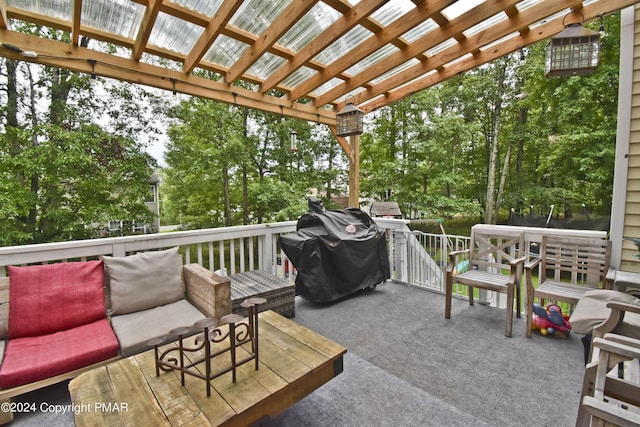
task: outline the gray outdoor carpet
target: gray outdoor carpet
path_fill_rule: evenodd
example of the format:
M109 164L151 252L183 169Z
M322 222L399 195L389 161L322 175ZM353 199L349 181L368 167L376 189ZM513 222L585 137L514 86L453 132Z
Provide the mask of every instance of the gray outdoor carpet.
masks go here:
M317 394L330 396L332 392L339 396L333 404L342 405L339 401L353 391L360 393L349 400L357 407L351 410L363 415L344 425L378 425L378 416L398 416L401 421L393 425L465 425L475 418L492 426L569 426L575 424L584 370L583 350L580 336L572 334L565 340L546 337L534 333L531 339L525 338L525 318L514 318L512 338L504 337L504 310L477 304L473 306L460 299L453 299L451 319L444 319L444 295L401 284L388 282L369 292L362 292L332 304L315 304L301 298L296 298L296 321L346 347L355 360L367 361L385 373L385 380L359 373L354 378L340 375L307 399L315 399ZM437 419L439 405L441 410L451 410L448 420ZM345 371L363 366L351 362L345 367ZM395 403L384 407L379 403L385 398ZM391 415L390 407L398 403L397 411ZM369 391L360 381L371 381ZM340 426L343 415L333 415ZM385 389L386 395L378 394Z
M351 353L346 353L344 361L344 372L274 419L268 426L394 426L487 426L489 425L436 398Z

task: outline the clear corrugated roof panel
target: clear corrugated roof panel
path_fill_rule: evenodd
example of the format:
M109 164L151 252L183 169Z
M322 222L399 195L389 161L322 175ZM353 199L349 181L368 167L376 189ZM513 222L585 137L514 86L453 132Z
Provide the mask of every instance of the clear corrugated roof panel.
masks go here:
M73 7L73 0L5 0L6 6L13 7L44 15L46 15L65 20L70 20Z
M412 59L398 66L378 77L370 82L372 84L376 84L381 82L387 78L396 74L420 62L417 58L412 58Z
M430 18L429 18L403 35L403 38L410 43L412 43L425 35L430 32L440 27Z
M429 57L433 56L442 51L448 48L457 44L456 40L452 38L451 38L425 52Z
M363 88L358 88L344 95L343 95L335 100L333 101L337 103L343 102L346 102L347 98L357 96L357 95L365 90L367 90Z
M484 31L502 21L508 18L505 12L501 12L467 29L463 33L467 38L477 33Z
M280 39L279 43L292 51L297 52L342 16L339 12L328 6L325 3L319 2Z
M203 58L205 60L230 68L235 62L246 50L249 46L246 44L224 35L219 35Z
M253 64L247 72L248 74L253 75L261 79L265 79L287 61L284 58L267 52L263 55L260 58L255 64Z
M183 64L180 62L173 61L165 58L161 58L155 55L149 54L144 52L141 57L140 62L149 64L156 65L161 61L163 67L175 71L181 71Z
M312 94L317 95L315 96L321 95L339 85L343 83L344 81L338 78L332 78L332 79L326 82L322 85L315 89L312 93Z
M408 12L415 8L415 4L409 0L394 0L389 2L384 6L379 9L372 14L371 17L385 26L387 26Z
M445 64L444 65L445 68L449 67L472 57L473 56L471 53L467 53L467 54L461 56Z
M514 33L509 34L493 42L483 46L479 49L482 51L491 49L494 47L514 38L519 37L519 33L518 32L514 32Z
M170 0L174 3L178 4L187 8L209 16L213 16L218 9L221 4L222 4L223 0Z
M127 0L84 0L82 3L82 14L81 16L82 24L131 39L136 39L146 9L143 5Z
M283 85L287 87L293 88L297 86L313 76L318 73L318 71L311 69L307 67L302 67L299 69L282 82Z
M363 27L358 25L336 41L322 52L317 55L314 59L320 62L320 63L328 65L344 55L356 47L373 34L373 33Z
M485 0L458 0L450 6L442 10L442 14L449 20L453 20L472 9L480 4L485 2Z
M230 24L255 35L259 35L271 25L278 15L289 5L290 1L286 0L272 1L274 0L249 0L244 2L231 19Z
M550 21L554 19L558 19L558 18L566 16L567 14L571 12L571 9L565 9L563 10L543 19L543 20L537 22L530 25L528 28L533 29Z
M517 4L516 7L519 12L521 12L539 3L544 0L524 0Z
M203 32L204 28L194 24L164 13L160 12L157 17L155 24L149 38L149 43L159 47L186 54L190 51L195 43Z
M355 64L346 71L347 74L354 75L358 74L371 66L376 63L386 58L399 50L398 48L392 45L388 44L383 47L362 60Z

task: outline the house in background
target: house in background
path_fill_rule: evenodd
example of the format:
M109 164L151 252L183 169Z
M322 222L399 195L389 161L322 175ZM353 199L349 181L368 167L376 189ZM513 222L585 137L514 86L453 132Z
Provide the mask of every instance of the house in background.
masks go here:
M394 219L402 219L403 215L401 211L397 202L391 201L373 201L371 204L369 213L371 217L376 217Z
M150 177L149 186L149 190L147 198L144 202L154 215L154 219L152 224L145 224L145 226L150 226L151 230L150 232L158 232L160 224L159 223L159 189L160 179L158 175L154 172Z
M124 231L131 230L133 234L146 234L159 232L159 190L160 178L155 172L150 176L149 183L149 190L145 200L145 204L154 215L153 223L144 223L135 221L115 220L109 221L107 227L108 235L113 236L119 236L128 234L130 233Z

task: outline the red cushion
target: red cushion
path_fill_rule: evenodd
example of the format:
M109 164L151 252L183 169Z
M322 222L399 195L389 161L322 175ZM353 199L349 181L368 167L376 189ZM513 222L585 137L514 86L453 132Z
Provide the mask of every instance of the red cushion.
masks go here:
M106 318L95 322L65 331L37 337L28 337L9 340L6 347L4 359L0 368L0 388L5 389L41 380L61 374L117 356L118 352L118 341Z
M10 280L9 299L9 314L8 335L10 339L22 337L45 335L93 322L106 316L104 296L104 270L102 261L89 261L85 262L73 262L23 267L8 266Z

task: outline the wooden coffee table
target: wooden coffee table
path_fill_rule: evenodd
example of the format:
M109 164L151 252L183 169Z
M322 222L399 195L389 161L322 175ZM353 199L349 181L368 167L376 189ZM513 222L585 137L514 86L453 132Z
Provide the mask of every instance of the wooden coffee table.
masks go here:
M236 384L232 382L230 372L212 380L211 396L207 398L204 380L187 375L184 388L178 372L173 371L156 376L153 350L127 358L82 374L70 382L69 388L77 426L96 425L140 426L145 425L210 425L245 426L274 417L342 372L345 348L314 332L272 311L266 311L259 314L260 366L256 371L252 362L238 368Z

